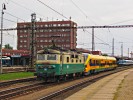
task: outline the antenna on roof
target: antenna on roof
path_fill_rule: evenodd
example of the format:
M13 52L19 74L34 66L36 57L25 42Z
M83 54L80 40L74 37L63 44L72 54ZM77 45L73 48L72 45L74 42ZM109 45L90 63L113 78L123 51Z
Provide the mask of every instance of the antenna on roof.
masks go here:
M71 15L69 19L71 20Z

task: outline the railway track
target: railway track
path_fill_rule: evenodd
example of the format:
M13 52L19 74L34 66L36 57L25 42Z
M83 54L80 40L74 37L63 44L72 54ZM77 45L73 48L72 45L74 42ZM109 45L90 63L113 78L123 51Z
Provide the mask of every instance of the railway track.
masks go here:
M126 68L120 68L116 70L110 71L109 71L102 73L90 76L89 78L88 76L88 80L76 83L76 84L69 86L63 89L61 89L55 92L51 91L50 90L50 94L48 95L45 94L45 96L39 99L42 100L47 100L51 99L49 100L56 98L55 100L57 100L57 98L63 98L70 95L70 94L74 93L84 87L88 86L88 85L93 83L98 80L104 77L114 73L118 71L120 71L130 68L130 67ZM19 87L5 90L0 91L0 100L10 99L16 97L21 96L35 92L36 92L43 89L49 89L49 87L52 87L62 85L63 83L67 83L67 82L69 83L71 81L75 81L73 80L69 80L66 82L54 83L43 83L43 82L31 84L29 85Z
M97 81L98 80L102 79L102 78L115 73L118 72L131 68L133 68L133 67L129 67L131 66L127 67L122 67L124 68L121 67L116 70L110 71L104 73L98 74L94 76L90 76L90 78L88 80L80 82L80 83L75 84L63 89L57 91L43 97L37 100L63 100L69 96L80 90L85 87Z
M36 79L36 77L31 77L33 78L26 78L13 80L8 81L0 82L0 88L9 86L14 84L27 82L31 81L35 81Z
M44 86L48 84L45 84L42 82L39 83L37 83L29 85L19 87L5 90L1 91L0 92L0 100L10 99L11 98L22 95L32 93L33 91L37 91L47 86Z

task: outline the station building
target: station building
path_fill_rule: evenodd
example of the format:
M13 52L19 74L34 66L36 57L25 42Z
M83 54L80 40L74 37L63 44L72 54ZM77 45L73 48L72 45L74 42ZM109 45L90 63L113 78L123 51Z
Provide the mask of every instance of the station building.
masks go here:
M2 56L9 57L11 62L10 61L10 66L20 66L18 65L24 66L29 65L29 60L30 54L29 56L29 51L23 50L16 50L6 49L2 49Z
M52 40L55 44L55 45L63 49L76 49L77 43L76 44L77 38L77 24L75 22L68 20L70 21L51 21L41 22L37 22L35 23L35 27L37 27L35 34L35 39L36 37L35 43L36 41L36 49L37 51L47 47L50 47L52 44ZM31 32L31 28L30 29L27 27L31 27L31 22L20 22L22 23L17 23L17 28L20 28L20 30L17 30L17 39L18 37L17 44L17 49L20 50L30 50L30 46Z

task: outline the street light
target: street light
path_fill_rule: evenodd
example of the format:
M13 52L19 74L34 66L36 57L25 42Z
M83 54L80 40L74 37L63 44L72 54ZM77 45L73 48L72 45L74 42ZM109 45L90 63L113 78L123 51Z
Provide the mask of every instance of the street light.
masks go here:
M4 3L3 2L2 6L1 19L1 57L0 55L1 59L1 63L0 66L1 64L0 69L0 74L2 74L2 46L3 34L3 14L4 14L3 10L6 10L6 7Z

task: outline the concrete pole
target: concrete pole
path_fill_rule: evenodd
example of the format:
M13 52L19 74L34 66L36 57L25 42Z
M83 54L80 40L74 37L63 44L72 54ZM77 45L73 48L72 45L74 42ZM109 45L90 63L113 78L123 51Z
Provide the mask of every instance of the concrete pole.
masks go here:
M0 58L1 56L0 69L0 74L4 73L3 72L2 67L3 67L2 64L2 48L3 42L2 44L3 38L3 14L4 14L3 10L6 10L6 7L4 3L3 2L2 6L1 19L1 54Z
M95 47L94 38L94 28L92 28L92 51L95 51Z
M112 56L114 56L114 39L113 37L112 46Z

